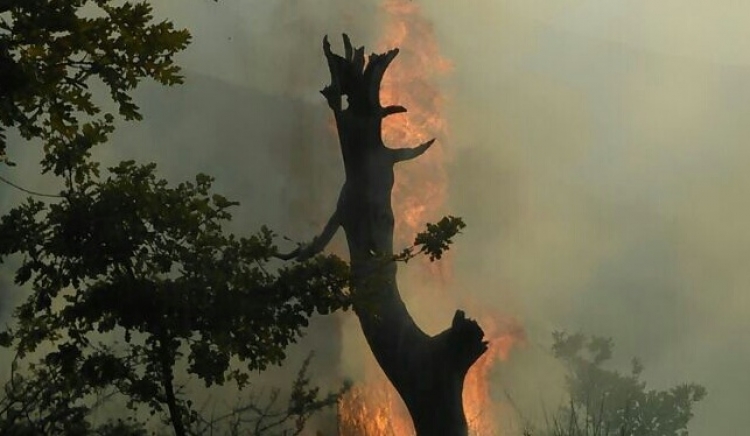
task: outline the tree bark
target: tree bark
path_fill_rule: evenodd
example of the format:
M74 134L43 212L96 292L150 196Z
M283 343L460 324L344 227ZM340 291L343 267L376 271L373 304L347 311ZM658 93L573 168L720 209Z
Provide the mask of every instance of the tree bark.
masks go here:
M406 404L418 436L466 436L468 432L462 401L463 382L468 369L487 349L482 330L476 322L466 318L462 311L457 311L449 328L435 336L429 336L416 325L400 296L396 280L397 264L393 259L393 241L394 217L391 202L395 163L416 158L431 146L434 139L413 148L392 149L385 146L380 135L383 117L407 111L401 106L382 107L379 98L381 81L386 70L398 53L398 48L382 54L370 54L365 62L364 47L354 48L344 34L345 56L333 54L326 36L323 45L331 76L331 83L321 91L334 114L345 168L346 178L339 197L336 209L322 233L310 244L291 254L298 259L304 259L321 252L340 226L344 229L349 248L355 313L358 317L365 337L377 361Z

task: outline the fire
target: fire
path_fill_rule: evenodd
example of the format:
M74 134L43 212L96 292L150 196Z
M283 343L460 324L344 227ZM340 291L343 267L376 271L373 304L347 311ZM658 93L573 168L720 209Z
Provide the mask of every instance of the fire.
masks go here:
M423 229L426 222L433 221L442 216L447 197L448 176L446 171L448 130L443 114L444 97L440 92L436 82L451 69L451 64L440 52L431 23L423 17L418 3L407 0L384 0L382 7L386 17L385 38L379 45L378 52L399 46L401 52L384 77L381 89L381 102L384 107L393 103L408 108L408 114L387 117L383 124L383 141L391 148L411 147L437 136L438 142L424 155L396 170L396 181L393 191L394 213L396 217L395 247L404 247L411 244L415 234ZM443 299L451 308L466 307L478 318L490 343L488 351L473 365L465 380L463 399L470 432L474 436L494 436L498 434L498 425L495 419L496 406L490 397L489 380L490 372L497 362L507 359L510 350L522 337L521 329L511 322L499 320L480 306L444 289L419 289L416 283L409 283L405 288L407 300L412 293L422 294L431 293L431 298ZM411 436L414 431L408 412L397 394L373 359L369 359L365 374L365 381L355 386L339 403L339 436ZM439 273L444 285L451 281L451 264L445 260L436 264L423 263L427 272L433 275Z
M522 328L512 320L508 320L500 324L497 319L488 315L479 318L486 335L490 340L489 349L472 367L465 380L463 395L464 408L470 431L470 435L483 436L490 436L497 435L499 431L498 424L495 419L496 405L491 399L489 385L489 378L491 370L498 361L505 361L509 356L510 351L519 341L523 341L524 335Z
M444 139L447 135L447 126L442 114L444 99L435 83L439 76L449 71L451 63L441 55L430 23L422 17L417 3L404 0L386 0L383 6L387 19L384 39L380 44L380 51L399 46L401 52L384 77L381 89L381 103L385 106L391 104L402 105L408 109L408 114L386 118L383 124L383 139L387 145L394 148L415 146L433 137ZM396 244L406 245L417 231L421 230L426 222L438 215L447 197L447 177L445 169L445 149L441 144L433 147L418 160L418 165L411 165L408 171L397 171L397 178L393 193L393 201L396 208Z
M415 433L407 410L397 393L376 365L367 368L367 381L354 386L340 401L338 405L339 421L339 436L409 436Z

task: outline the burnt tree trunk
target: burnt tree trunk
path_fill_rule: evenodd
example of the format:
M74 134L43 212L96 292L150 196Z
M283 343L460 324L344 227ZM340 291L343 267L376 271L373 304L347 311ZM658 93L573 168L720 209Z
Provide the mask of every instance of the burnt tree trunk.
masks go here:
M377 361L406 404L418 436L466 436L468 432L462 401L463 382L468 369L487 349L482 330L475 321L465 318L463 311L457 311L449 328L435 336L429 336L416 325L400 296L396 280L397 264L393 259L394 217L391 202L395 164L418 157L432 145L432 140L413 148L392 149L385 146L380 135L383 117L407 111L401 106L382 107L379 98L381 81L386 70L398 53L397 48L382 54L372 54L365 60L363 47L355 49L344 34L345 56L334 54L326 37L323 44L331 76L331 83L321 91L334 114L344 162L346 178L339 197L336 209L322 233L306 246L289 255L302 260L322 251L339 227L344 228L350 254L354 308L367 341Z

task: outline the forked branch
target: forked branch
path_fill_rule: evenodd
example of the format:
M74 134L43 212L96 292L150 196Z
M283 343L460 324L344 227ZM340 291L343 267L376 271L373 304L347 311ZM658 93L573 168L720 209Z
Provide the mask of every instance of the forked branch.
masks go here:
M301 262L306 260L322 252L331 240L340 226L341 224L338 209L336 210L329 219L320 235L316 236L308 245L301 245L291 252L287 253L280 253L275 255L276 258L283 260L290 260L294 259Z

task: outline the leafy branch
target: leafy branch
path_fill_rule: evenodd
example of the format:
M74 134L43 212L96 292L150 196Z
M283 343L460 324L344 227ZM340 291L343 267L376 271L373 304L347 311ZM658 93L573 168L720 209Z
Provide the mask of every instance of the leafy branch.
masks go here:
M394 256L394 260L399 261L407 262L420 254L428 255L431 262L442 258L443 253L449 249L454 237L462 231L466 226L461 217L446 216L436 223L427 223L426 230L417 234L414 241L413 245L404 249L399 253Z

